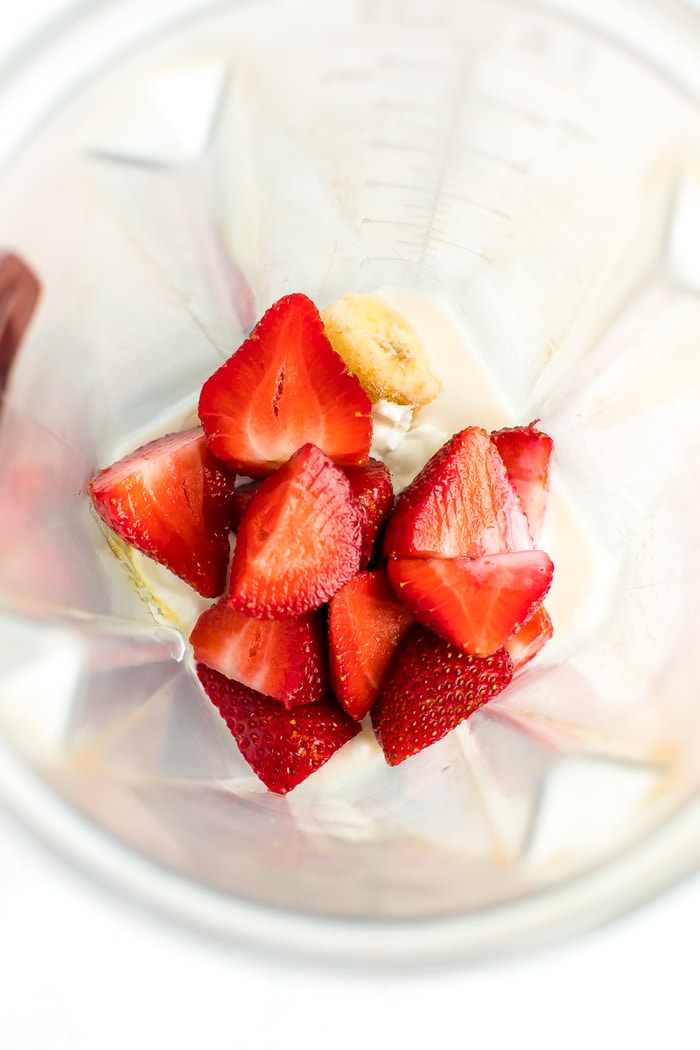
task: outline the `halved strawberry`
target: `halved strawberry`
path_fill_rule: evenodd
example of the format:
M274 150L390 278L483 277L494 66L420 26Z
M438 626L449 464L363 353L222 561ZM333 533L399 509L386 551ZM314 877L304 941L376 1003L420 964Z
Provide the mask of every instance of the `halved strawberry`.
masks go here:
M512 680L511 658L503 648L483 659L467 653L418 624L411 628L401 644L388 679L371 711L372 724L389 766L396 765L439 740L483 705L499 694Z
M225 588L230 551L229 538L230 505L236 478L209 451L201 427L155 439L100 472L89 482L88 493L99 516L121 539L165 566L205 597L218 597Z
M243 756L258 777L271 792L286 794L328 761L336 751L359 733L360 727L333 701L329 699L287 710L282 704L222 675L216 671L198 664L197 673L204 691L223 717Z
M491 437L503 461L514 488L521 502L528 519L532 536L537 539L541 528L547 497L549 466L553 448L553 442L550 436L536 429L536 420L527 426L503 429L493 433Z
M282 298L265 313L248 339L203 385L199 401L199 416L212 452L236 472L253 477L265 476L289 458L302 444L312 441L340 465L361 465L367 460L372 434L371 402L366 392L330 344L317 309L307 296L297 293Z
M359 572L330 601L328 628L331 684L338 699L349 714L358 721L365 717L377 696L400 641L415 619L409 609L397 599L384 570Z
M546 608L542 605L530 616L528 620L511 635L505 642L505 647L512 658L514 673L520 670L536 656L553 635L553 626L551 618Z
M506 551L531 549L533 545L526 516L511 484L498 451L484 430L472 427L455 434L431 459L399 497L386 529L383 548L386 557L474 557Z
M327 687L327 663L325 621L318 610L284 620L265 620L253 619L236 612L224 597L201 614L190 636L195 660L282 703L287 707L318 701L325 695Z
M232 606L239 612L262 619L279 619L300 614L323 604L358 571L362 544L361 512L346 476L325 453L312 444L305 444L276 472L263 481L240 525L232 560L228 598Z
M362 550L360 568L365 569L371 561L378 534L388 516L393 504L394 496L391 474L388 467L381 461L370 457L364 466L352 468L344 468L352 489L362 509Z
M397 594L421 623L465 651L481 656L487 655L500 648L519 626L529 618L548 590L552 580L553 566L549 556L541 550L529 550L470 558L413 558L391 559L387 567L390 580Z

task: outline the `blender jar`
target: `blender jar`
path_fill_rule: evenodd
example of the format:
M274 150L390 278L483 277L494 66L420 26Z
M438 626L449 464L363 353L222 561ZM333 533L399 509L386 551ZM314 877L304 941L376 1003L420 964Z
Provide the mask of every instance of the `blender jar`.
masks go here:
M695 72L700 26L694 13L643 4L648 36L625 43L624 31L587 24L573 6L470 0L468 4L348 0L331 8L317 0L153 3L104 3L86 11L6 79L0 105L9 132L0 160L0 240L41 282L41 297L14 332L0 413L0 783L6 796L58 846L156 908L224 937L333 958L394 961L481 957L575 931L629 907L695 866L700 733L693 650L700 600L693 581L700 568L700 502L689 484L700 441L695 333L700 325L700 78ZM343 292L379 289L416 320L445 391L420 421L435 444L467 424L493 428L540 419L556 448L546 539L557 570L550 602L555 640L509 690L438 744L391 770L366 732L286 798L264 791L196 682L186 638L194 609L166 577L108 542L91 512L85 486L95 471L150 437L193 422L198 389L278 296L303 290L322 307ZM411 434L394 460L398 475L416 468Z

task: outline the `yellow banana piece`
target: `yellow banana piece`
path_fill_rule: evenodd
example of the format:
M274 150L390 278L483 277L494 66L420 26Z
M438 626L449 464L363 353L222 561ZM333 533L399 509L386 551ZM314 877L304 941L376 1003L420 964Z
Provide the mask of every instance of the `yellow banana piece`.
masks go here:
M383 400L419 408L433 400L442 388L441 382L430 370L428 359L421 339L402 314L390 307L381 297L367 293L355 293L342 296L321 312L326 333L334 349L342 356L351 372L355 373L373 402Z

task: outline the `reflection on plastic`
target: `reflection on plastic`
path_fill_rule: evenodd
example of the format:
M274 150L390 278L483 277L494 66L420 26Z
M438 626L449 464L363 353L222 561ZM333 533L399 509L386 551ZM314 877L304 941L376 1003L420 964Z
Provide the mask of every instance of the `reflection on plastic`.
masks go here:
M5 252L0 254L0 393L4 390L13 360L34 312L41 290L39 281L30 268L15 254Z

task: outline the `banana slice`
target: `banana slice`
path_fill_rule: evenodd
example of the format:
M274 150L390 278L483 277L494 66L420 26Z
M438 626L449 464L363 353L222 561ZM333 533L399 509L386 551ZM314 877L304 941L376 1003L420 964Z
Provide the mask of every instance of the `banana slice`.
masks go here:
M350 370L355 373L373 402L383 400L419 408L433 400L442 388L441 382L430 370L427 356L420 337L401 314L376 295L355 293L342 296L321 312L326 332L335 350L342 356Z

